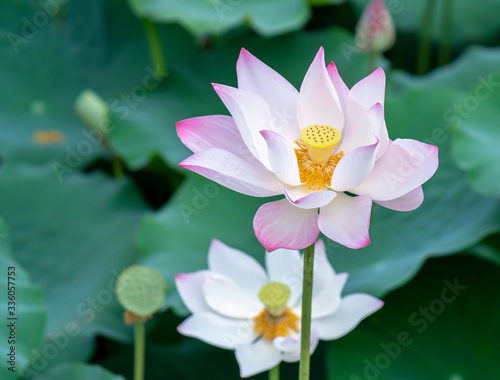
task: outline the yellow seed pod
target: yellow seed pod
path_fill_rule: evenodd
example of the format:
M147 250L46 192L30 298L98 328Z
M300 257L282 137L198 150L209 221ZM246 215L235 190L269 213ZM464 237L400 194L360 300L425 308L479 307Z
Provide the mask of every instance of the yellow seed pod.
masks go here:
M263 286L259 292L259 297L262 302L266 307L270 314L275 317L279 317L285 312L286 308L286 304L290 296L290 290L288 286L284 284L277 282L269 282Z
M144 266L138 266L134 265L126 269L119 277L117 281L116 288L117 297L121 305L128 311L140 317L148 316L158 311L162 306L166 297L166 284L162 275L157 271L151 268Z
M338 129L324 125L312 125L303 129L300 134L300 138L305 145L313 161L318 164L326 163L329 159L341 139L341 134Z

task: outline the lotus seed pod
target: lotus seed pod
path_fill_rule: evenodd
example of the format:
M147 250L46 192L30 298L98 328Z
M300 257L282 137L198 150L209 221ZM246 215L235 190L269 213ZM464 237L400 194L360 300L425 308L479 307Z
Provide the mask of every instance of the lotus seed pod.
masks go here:
M151 268L143 266L130 266L118 278L116 286L117 297L121 305L128 311L140 317L148 316L158 311L162 306L166 297L166 284L161 274L157 271Z

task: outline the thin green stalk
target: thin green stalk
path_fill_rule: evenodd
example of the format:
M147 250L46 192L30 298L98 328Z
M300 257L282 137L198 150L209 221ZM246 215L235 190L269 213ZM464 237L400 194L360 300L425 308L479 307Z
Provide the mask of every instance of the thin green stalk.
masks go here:
M299 380L309 380L310 368L310 347L311 313L313 279L314 252L314 243L305 249L304 256L303 288L302 301L301 337L301 355L299 367Z
M451 45L453 22L453 0L442 0L442 12L441 27L440 40L438 54L438 65L441 66L447 64L450 60Z
M134 322L135 335L135 339L134 372L134 380L144 380L145 355L145 326L144 322Z
M116 156L115 156L113 157L112 158L112 162L113 174L115 178L118 178L123 176L124 174L124 170L122 164L122 162L120 158Z
M156 25L152 21L148 19L144 19L144 23L147 35L151 56L152 61L156 72L159 76L164 77L167 75L167 70L162 49L160 40L157 31Z
M269 380L279 380L279 364L269 370Z
M430 65L431 41L432 25L433 27L434 16L436 12L436 8L437 0L426 0L424 10L420 31L419 44L418 60L417 71L418 74L424 74L428 72Z
M380 56L381 55L377 52L370 52L369 54L368 73L369 74L371 74L376 69L377 61Z

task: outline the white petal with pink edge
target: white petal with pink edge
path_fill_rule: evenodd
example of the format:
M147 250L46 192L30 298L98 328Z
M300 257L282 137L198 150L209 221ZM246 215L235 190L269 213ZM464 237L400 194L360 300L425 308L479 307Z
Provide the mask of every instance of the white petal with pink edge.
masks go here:
M378 146L378 142L374 143L375 144L360 147L350 151L343 157L339 161L333 173L330 187L336 191L347 191L353 189L365 180L374 168L376 155Z
M344 125L344 117L338 96L327 72L324 61L324 49L320 48L305 77L301 86L297 108L297 119L301 130L311 125L320 124L326 125L337 128L341 133Z
M277 348L270 342L260 338L258 341L244 344L236 347L235 353L240 369L240 377L245 378L266 371L274 367L281 362L281 355Z
M226 317L235 318L252 318L256 316L261 312L263 305L258 302L253 298L248 296L246 291L241 288L236 282L224 276L210 272L206 277L202 287L206 302L212 310Z
M262 130L261 133L265 140L267 145L269 162L272 170L281 181L293 186L297 186L301 184L297 160L292 143L288 141L283 137L277 133L269 130Z
M253 155L249 150L243 140L232 116L220 115L205 116L192 118L181 121L176 124L177 133L182 142L194 153L213 148L217 148L225 150L247 161L254 166L264 168L260 162Z
M352 98L348 98L346 106L347 109L346 114L346 120L344 129L342 133L342 142L339 149L346 153L356 148L363 146L370 145L377 141L376 136L373 132L370 119L368 115L359 102Z
M253 224L255 233L258 239L269 253L279 248L296 249L302 249L311 245L317 238L319 234L319 230L317 224L318 214L316 209L301 209L293 205L288 200L284 199L278 201L270 202L263 205L259 208L254 218Z
M379 141L379 144L377 152L376 159L377 160L384 154L391 142L389 138L385 121L384 110L382 104L376 102L376 104L367 111L366 111L369 121L371 127L373 132L377 137Z
M292 141L300 132L296 118L296 110L299 93L288 81L275 71L255 57L246 50L242 48L237 64L238 88L261 96L267 103L271 111L273 123L277 129L272 129L281 133L283 136ZM278 127L281 122L282 128Z
M346 274L337 275L327 258L325 247L323 240L319 239L315 244L314 267L312 306L312 318L318 318L333 313L339 306L342 289L346 280Z
M351 197L340 192L335 199L329 204L321 208L318 220L318 226L322 233L331 239L347 247L355 249L364 247L370 243L369 232L368 234L372 201L369 196L363 196Z
M341 78L335 65L332 61L327 67L327 71L330 78L337 94L344 114L346 110L346 105L349 89Z
M336 194L333 190L328 190L314 191L310 190L304 185L293 187L280 184L283 192L289 202L295 206L300 208L307 209L319 208L331 202L335 198Z
M292 308L296 307L302 293L302 289L303 267L301 258L298 251L294 250L277 249L270 253L266 251L266 266L269 276L270 281L283 283L289 287L291 293L287 305Z
M361 321L381 308L384 305L382 301L368 294L353 294L342 298L339 308L336 312L323 318L316 319L312 322L318 333L320 339L328 340L337 339L345 335L354 329Z
M436 172L438 165L438 149L437 147L409 139L398 139L391 143L385 154L377 161L372 172L363 183L352 190L353 193L360 194L368 194L376 201L388 201L401 197L426 182Z
M202 312L194 314L186 319L177 329L183 335L193 337L215 346L226 349L233 349L240 345L253 341L256 337L251 320L239 319L231 319L209 312Z
M215 90L233 117L244 142L252 153L266 168L271 169L267 157L267 147L263 138L259 131L263 129L271 129L271 112L267 104L261 96L252 93L228 86L217 84L212 84Z
M247 295L251 299L258 300L258 293L263 285L268 282L267 274L259 263L252 257L238 250L228 246L216 239L213 239L210 246L208 256L208 263L209 269L213 272L221 274L237 283L240 287Z
M212 148L192 155L178 165L192 171L235 191L251 196L264 197L281 194L282 192L274 174L264 169L260 169L253 166L239 157L225 150Z
M393 200L387 201L375 201L375 203L387 208L398 211L411 211L416 209L422 204L424 197L423 189L420 185L419 187L400 197Z
M385 89L386 79L385 74L382 68L378 68L378 69L354 85L350 91L349 96L358 101L366 112L369 109L378 102L383 106L385 97Z
M175 277L175 282L177 290L185 305L192 313L196 313L204 311L210 311L210 308L206 302L202 289L202 285L208 272L207 270L197 271L197 272L182 274L177 274Z
M316 288L320 290L313 289L314 293L312 301L312 318L320 318L333 313L338 309L341 301L341 293L344 285L348 277L348 273L342 273L338 275L330 276L324 280L324 285Z

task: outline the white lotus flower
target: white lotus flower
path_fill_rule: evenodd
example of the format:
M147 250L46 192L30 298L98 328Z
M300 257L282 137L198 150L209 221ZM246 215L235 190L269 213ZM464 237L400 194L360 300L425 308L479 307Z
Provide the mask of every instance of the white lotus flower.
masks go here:
M303 267L301 256L298 251L279 249L271 253L266 252L267 273L255 259L214 239L209 249L208 260L209 269L176 276L176 283L180 296L192 314L177 328L181 334L197 338L216 347L235 350L241 376L246 377L271 369L282 361L293 362L300 359L300 337L301 291ZM326 257L324 244L320 239L316 244L315 251L313 296L312 301L311 352L316 348L319 340L330 340L340 338L356 327L359 322L382 307L383 301L367 294L351 294L341 298L341 292L348 277L347 273L336 274Z

